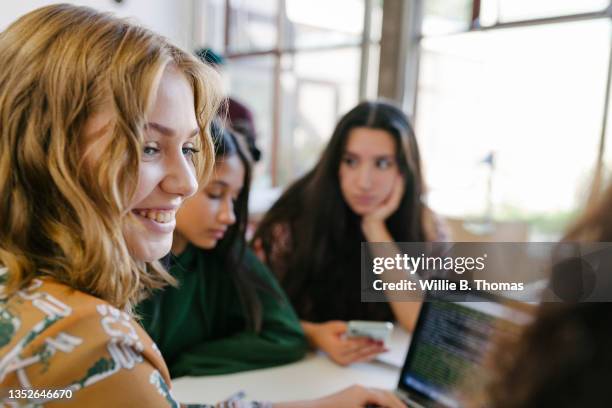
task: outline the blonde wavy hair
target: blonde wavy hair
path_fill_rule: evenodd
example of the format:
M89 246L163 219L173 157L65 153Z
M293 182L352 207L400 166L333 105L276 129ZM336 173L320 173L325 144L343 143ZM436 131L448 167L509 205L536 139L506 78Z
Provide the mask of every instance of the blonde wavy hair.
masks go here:
M202 184L212 171L214 155L208 127L220 103L219 77L215 72L159 35L122 19L84 7L61 4L41 8L23 16L0 34L0 265L9 268L4 295L9 295L39 276L49 276L74 288L91 294L127 311L148 291L175 282L158 262L146 263L135 260L130 254L121 228L131 215L128 207L136 187L147 112L151 106L163 71L171 64L186 76L193 89L196 115L201 132L199 147L202 153L194 161L199 180ZM98 145L95 157L83 160L87 153L83 132L86 119L110 106L115 114L106 131L109 142Z

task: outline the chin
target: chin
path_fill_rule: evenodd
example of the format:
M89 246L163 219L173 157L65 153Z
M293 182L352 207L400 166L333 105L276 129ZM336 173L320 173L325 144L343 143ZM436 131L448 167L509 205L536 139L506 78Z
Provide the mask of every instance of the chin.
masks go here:
M139 261L146 262L153 262L158 260L162 258L169 253L171 249L172 239L166 241L168 242L143 243L137 246L131 251L134 258Z
M362 217L368 214L372 211L372 208L368 207L354 206L350 206L351 210L357 215Z
M206 239L198 242L193 242L193 244L199 248L206 250L211 250L215 248L217 246L218 242L217 240L210 240Z

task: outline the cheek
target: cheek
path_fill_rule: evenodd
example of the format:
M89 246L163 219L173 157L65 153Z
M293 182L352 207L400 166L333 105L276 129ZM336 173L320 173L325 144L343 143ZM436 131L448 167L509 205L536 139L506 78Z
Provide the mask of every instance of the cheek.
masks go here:
M385 198L390 194L393 189L396 180L400 173L396 170L388 170L386 171L382 171L378 173L374 184L378 186L378 192L381 198Z
M353 180L355 172L345 166L341 166L338 174L340 189L345 197L349 191L350 192L352 186L356 185Z
M146 200L149 195L155 190L156 186L160 183L161 179L159 176L160 172L159 165L151 163L141 162L139 169L139 173L137 185L132 201L131 208L138 208L138 204Z
M208 198L205 194L199 193L197 195L191 198L187 199L177 214L177 230L181 233L188 235L193 231L193 233L197 233L209 227L214 216L214 202Z
M144 228L140 222L136 220L130 215L123 227L123 234L129 251L133 258L140 261L148 262L152 262L159 259L169 252L172 244L172 233L150 235Z

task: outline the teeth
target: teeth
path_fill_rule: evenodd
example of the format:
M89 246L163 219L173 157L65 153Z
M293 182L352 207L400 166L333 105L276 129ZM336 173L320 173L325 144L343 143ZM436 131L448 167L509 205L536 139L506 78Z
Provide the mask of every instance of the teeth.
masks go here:
M148 218L160 223L167 223L173 221L176 212L172 210L168 211L148 210L137 210L138 215Z

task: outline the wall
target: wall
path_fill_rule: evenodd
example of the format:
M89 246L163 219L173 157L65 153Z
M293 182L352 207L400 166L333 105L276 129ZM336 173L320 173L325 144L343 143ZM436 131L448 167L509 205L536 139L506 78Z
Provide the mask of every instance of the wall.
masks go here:
M192 46L192 6L198 0L124 0L120 5L112 0L71 0L62 2L74 4L89 6L102 11L111 11L122 17L128 17L141 24L167 37L180 46L189 50ZM36 8L59 2L50 0L1 0L0 5L0 30L5 29L9 24L20 16Z

